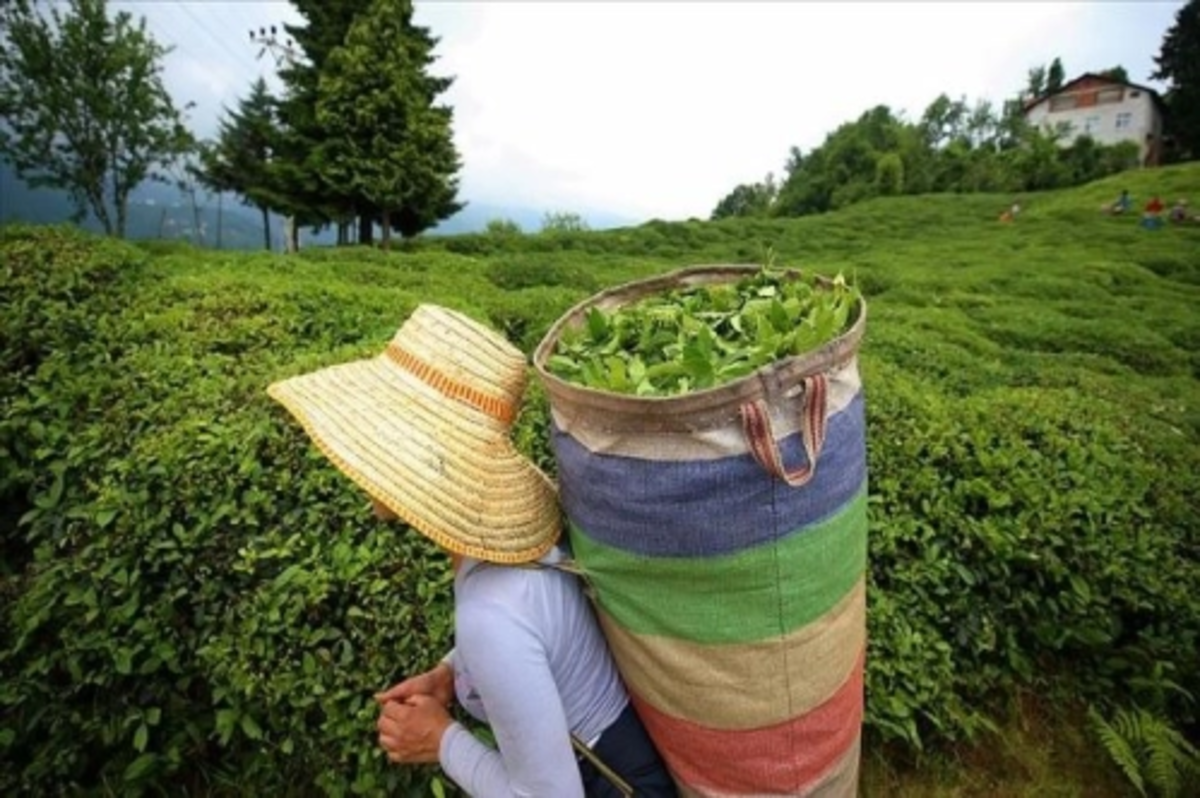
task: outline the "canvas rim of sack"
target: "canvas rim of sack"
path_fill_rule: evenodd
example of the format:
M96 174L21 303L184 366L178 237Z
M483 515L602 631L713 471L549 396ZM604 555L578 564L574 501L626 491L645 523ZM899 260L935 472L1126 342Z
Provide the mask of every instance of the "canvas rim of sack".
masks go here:
M549 372L545 366L565 329L584 324L587 311L594 307L607 311L626 306L648 296L680 288L731 282L755 274L764 267L753 264L713 264L687 267L656 276L629 282L602 291L577 303L553 324L535 350L532 362L555 407L604 410L611 424L619 419L620 428L630 431L652 430L685 432L721 426L736 417L740 405L760 399L772 402L784 399L807 377L831 370L855 358L865 332L867 302L860 296L852 325L840 336L809 352L780 359L745 376L723 384L677 396L637 396L591 388L569 382ZM803 274L799 269L781 269L786 278L799 279ZM817 274L817 285L832 286L830 278Z

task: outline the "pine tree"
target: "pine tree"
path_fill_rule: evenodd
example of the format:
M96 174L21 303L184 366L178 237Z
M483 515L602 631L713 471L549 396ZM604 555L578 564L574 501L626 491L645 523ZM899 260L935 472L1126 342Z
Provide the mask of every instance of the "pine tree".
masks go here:
M1200 0L1191 0L1177 12L1174 23L1165 34L1159 54L1155 58L1157 70L1150 78L1170 82L1164 100L1167 110L1167 127L1172 133L1183 157L1200 158Z
M393 227L406 236L412 236L462 208L455 200L459 159L452 137L452 110L435 104L438 95L447 89L453 79L427 74L436 40L425 29L412 25L412 0L376 0L352 25L343 45L332 50L320 75L315 116L326 137L315 152L320 176L338 195L360 197L380 212L384 248L388 247Z
M1065 70L1059 57L1054 57L1046 72L1046 85L1045 89L1046 93L1054 93L1058 91L1063 87L1065 80Z
M251 87L250 94L239 101L237 110L226 109L215 141L206 145L203 150L200 176L205 185L215 191L228 191L238 194L244 202L259 209L262 216L265 249L271 249L269 212L283 204L278 194L270 162L279 140L274 100L264 79L260 77Z
M363 0L292 0L292 4L306 21L307 25L285 25L284 29L303 52L303 58L289 61L279 73L288 90L277 105L280 135L273 163L274 176L278 187L287 198L290 210L307 223L316 224L338 221L358 215L360 220L359 241L369 243L372 237L372 221L375 211L363 198L340 193L322 177L316 154L327 133L315 118L319 78L331 53L342 44L355 18L364 8Z
M0 152L31 185L65 189L75 205L77 221L91 211L109 235L125 236L129 193L146 179L165 179L160 170L195 147L161 78L160 60L169 51L150 37L143 18L135 25L130 14L122 11L110 20L105 0L72 0L66 14L53 5L44 13L27 0L0 1L0 115L6 122L0 129Z

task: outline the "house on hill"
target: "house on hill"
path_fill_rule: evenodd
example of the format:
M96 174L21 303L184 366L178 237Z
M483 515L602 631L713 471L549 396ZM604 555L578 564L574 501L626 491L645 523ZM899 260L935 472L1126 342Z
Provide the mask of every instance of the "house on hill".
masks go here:
M1078 136L1089 135L1098 143L1108 145L1130 140L1139 146L1141 163L1145 166L1157 166L1162 156L1163 104L1157 92L1147 87L1118 80L1102 75L1087 73L1065 84L1058 90L1026 102L1024 113L1027 122L1035 126L1054 128L1063 125L1067 132L1061 144L1068 145Z

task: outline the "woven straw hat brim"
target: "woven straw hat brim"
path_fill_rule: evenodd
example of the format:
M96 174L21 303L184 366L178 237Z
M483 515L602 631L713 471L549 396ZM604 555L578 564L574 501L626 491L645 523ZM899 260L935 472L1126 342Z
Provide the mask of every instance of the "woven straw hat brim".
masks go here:
M428 538L452 552L499 563L518 563L538 559L554 545L560 535L561 521L554 488L546 476L512 446L505 423L467 404L447 397L412 374L382 357L342 364L274 383L267 393L289 410L328 459L366 492Z

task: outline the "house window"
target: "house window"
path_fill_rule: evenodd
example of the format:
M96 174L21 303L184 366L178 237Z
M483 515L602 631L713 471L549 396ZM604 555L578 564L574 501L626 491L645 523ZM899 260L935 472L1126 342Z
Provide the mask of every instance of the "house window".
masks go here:
M1112 87L1103 89L1098 92L1097 103L1115 103L1120 102L1123 98L1123 87Z
M1100 126L1100 116L1088 116L1084 122L1083 133L1089 135L1099 130Z
M1131 112L1121 112L1117 114L1116 121L1116 129L1121 130L1130 128L1132 124L1132 116Z
M1067 110L1075 108L1077 104L1077 99L1075 95L1064 94L1054 96L1050 98L1049 104L1051 112Z

